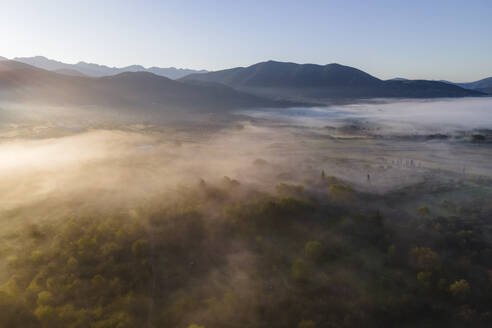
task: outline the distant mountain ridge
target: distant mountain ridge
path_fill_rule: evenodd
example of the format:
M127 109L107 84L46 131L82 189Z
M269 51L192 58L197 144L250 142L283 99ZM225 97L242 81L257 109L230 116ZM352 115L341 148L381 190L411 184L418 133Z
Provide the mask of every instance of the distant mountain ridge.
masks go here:
M209 83L185 83L147 72L125 72L115 75L99 77L75 76L60 74L16 61L0 61L0 99L4 101L34 103L68 106L87 106L99 108L107 108L139 110L149 110L158 112L177 113L185 111L194 111L211 112L252 107L279 107L297 105L292 103L276 101L241 92L224 85Z
M218 82L235 87L306 87L337 86L341 83L354 86L377 83L379 80L364 72L354 68L337 64L331 64L324 66L309 64L284 63L272 61L258 63L245 68L236 68L206 73L203 77L195 74L186 76L183 80L197 79L197 80Z
M57 69L52 71L55 72L59 74L67 75L72 76L87 76L79 71L72 69L64 68L60 68L62 69Z
M483 93L464 89L460 87L437 81L415 80L407 80L401 79L384 81L355 68L338 64L319 65L311 64L301 64L285 62L268 61L259 63L246 67L241 67L199 74L193 74L183 77L182 81L198 80L198 81L219 83L230 86L238 90L276 98L303 99L365 98L391 97L410 98L458 97L483 95Z
M457 85L463 88L468 89L475 90L488 93L488 94L492 94L492 77L488 77L474 82L464 83L454 83Z
M472 82L461 83L449 81L447 80L440 80L437 82L441 82L449 84L458 86L465 89L478 91L481 92L492 95L492 77L488 77L483 79ZM407 79L401 78L394 78L390 80L397 80L408 81Z
M425 98L482 96L486 94L476 90L469 90L453 84L437 81L396 79L384 81L358 69L338 64L319 65L313 64L302 64L270 61L258 63L247 67L240 67L212 72L190 74L174 81L162 75L162 68L154 67L146 69L138 64L122 68L115 68L82 62L72 65L40 57L19 58L15 61L5 60L0 62L4 68L0 77L0 91L7 90L14 91L15 99L39 99L52 103L62 103L86 105L91 102L97 105L116 107L163 107L209 108L232 108L262 106L283 107L289 104L320 104L339 100L346 101L374 98ZM23 61L34 61L36 66L23 63ZM486 87L480 91L488 92ZM12 97L12 92L5 95Z
M76 64L69 64L54 60L41 56L37 56L33 57L16 57L13 60L50 71L57 71L61 73L70 71L72 76L75 71L87 76L98 77L116 75L125 72L131 72L144 71L149 72L172 79L178 79L187 75L195 73L195 74L208 72L204 70L180 69L173 67L164 68L158 67L154 67L146 68L140 65L133 65L120 68L88 63L82 61Z

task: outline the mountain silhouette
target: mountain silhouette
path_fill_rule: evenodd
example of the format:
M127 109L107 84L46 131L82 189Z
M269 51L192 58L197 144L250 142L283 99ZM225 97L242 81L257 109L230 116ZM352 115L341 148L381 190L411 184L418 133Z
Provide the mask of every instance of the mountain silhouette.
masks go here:
M383 81L367 73L355 68L338 64L319 65L311 64L300 64L284 62L266 61L247 67L241 67L200 74L192 74L180 79L184 81L199 81L220 83L250 93L278 98L313 99L348 98L365 98L386 97L409 98L459 97L484 95L481 92L466 90L458 86L436 81L416 80L404 80L400 79Z
M0 92L2 100L61 105L96 106L114 108L149 109L162 111L171 110L207 110L212 111L260 106L277 107L292 105L291 103L274 101L238 91L225 85L210 83L185 83L173 80L147 72L126 72L111 76L100 77L72 76L58 73L38 68L16 61L0 61Z
M59 69L57 69L52 71L61 74L72 76L86 76L86 75L77 70L74 69L63 68Z
M164 68L154 67L146 68L140 65L133 65L120 68L88 63L82 61L75 64L69 64L54 60L41 56L37 56L33 57L17 57L12 60L17 61L50 71L58 71L62 69L77 71L87 76L98 77L116 75L125 72L147 71L155 74L173 79L177 79L193 73L203 73L207 71L202 70L180 69L173 67Z
M474 82L464 83L454 83L457 85L463 88L468 89L475 90L492 94L492 77L488 77Z

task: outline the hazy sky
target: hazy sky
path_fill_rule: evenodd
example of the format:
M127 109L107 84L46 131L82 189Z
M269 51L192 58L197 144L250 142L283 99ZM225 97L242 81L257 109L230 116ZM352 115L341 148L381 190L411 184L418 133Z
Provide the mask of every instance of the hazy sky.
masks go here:
M335 62L359 68L381 78L403 77L412 78L443 79L464 82L492 76L492 0L438 0L380 1L372 0L350 1L309 0L283 1L270 0L254 1L230 0L218 1L200 0L192 1L180 0L172 1L116 0L82 1L46 0L40 1L0 0L0 56L8 57L40 55L70 63L85 61L114 66L141 64L145 66L171 66L213 70L239 66L245 66L269 59L307 63L325 64Z

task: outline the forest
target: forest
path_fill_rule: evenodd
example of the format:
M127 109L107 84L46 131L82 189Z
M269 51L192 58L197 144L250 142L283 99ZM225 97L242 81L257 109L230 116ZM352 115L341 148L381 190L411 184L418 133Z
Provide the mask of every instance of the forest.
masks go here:
M19 107L6 112L11 123L0 125L0 299L0 327L16 328L226 328L243 327L276 328L429 327L490 327L492 316L492 186L490 154L490 130L474 130L470 117L475 105L482 111L484 101L365 104L368 111L352 106L324 109L296 109L243 112L181 123L119 121L113 117L90 120L62 113L47 121L46 107L37 117ZM407 105L428 115L425 125L403 115ZM450 113L445 119L465 122L471 125L453 131L437 111L445 109ZM467 112L468 121L463 120L463 111Z
M485 328L490 323L492 299L492 233L490 194L468 203L443 202L436 208L422 204L404 219L392 216L389 203L407 202L417 193L436 191L426 184L401 191L389 197L357 192L349 185L323 172L311 187L281 183L268 193L247 188L239 181L226 177L214 182L201 180L196 185L179 188L171 198L151 197L145 205L129 210L123 208L83 213L54 222L48 220L5 231L1 246L2 264L6 273L0 296L0 326L5 327L119 327L300 327L456 327L466 325ZM450 192L467 182L469 188L480 188L491 181L456 182L436 192ZM9 213L11 221L25 213Z
M56 0L0 1L0 328L492 328L492 0L333 1L109 0L64 1Z

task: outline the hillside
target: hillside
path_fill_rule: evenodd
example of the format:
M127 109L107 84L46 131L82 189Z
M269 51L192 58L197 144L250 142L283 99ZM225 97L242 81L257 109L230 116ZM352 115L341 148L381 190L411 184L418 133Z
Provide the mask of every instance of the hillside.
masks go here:
M247 67L242 67L201 74L192 74L181 79L183 81L197 80L224 84L243 91L277 97L320 99L327 98L363 98L386 97L408 97L415 98L479 96L481 92L471 91L455 86L440 82L419 80L408 81L404 80L394 80L384 81L355 68L336 64L321 65L288 63L269 61L260 63Z
M487 77L489 78L482 79L474 82L464 83L457 83L455 84L459 86L466 89L476 90L492 94L491 89L492 91L492 77Z
M72 76L86 76L85 74L81 73L81 72L74 69L62 68L60 69L55 70L53 71L59 74L62 74Z
M318 87L348 85L353 86L373 86L381 83L381 81L370 75L357 69L337 64L331 64L324 66L309 64L300 65L293 63L285 63L269 61L256 64L246 68L236 68L196 75L195 74L185 77L184 80L195 79L193 80L211 81L226 84L235 87Z
M478 89L478 91L488 94L492 95L492 86L484 88L482 88Z
M269 106L277 107L288 104L265 99L252 95L246 94L223 85L205 83L197 84L189 84L173 80L147 72L127 72L112 76L97 78L59 74L14 61L2 61L0 65L0 91L4 100L63 105L100 106L115 108L142 108L158 110L221 110L246 107Z

